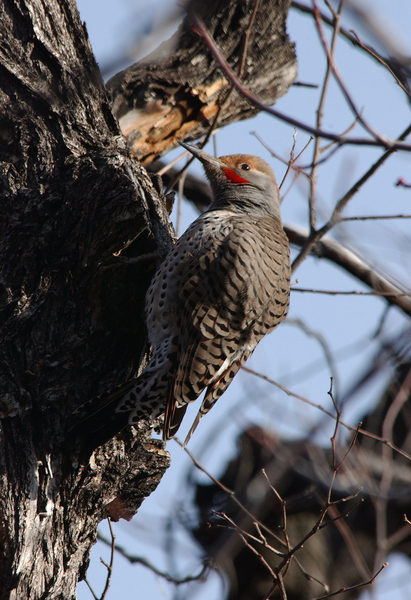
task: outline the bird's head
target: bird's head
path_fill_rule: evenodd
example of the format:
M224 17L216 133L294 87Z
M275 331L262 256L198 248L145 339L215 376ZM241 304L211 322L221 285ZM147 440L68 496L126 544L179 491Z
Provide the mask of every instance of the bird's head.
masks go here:
M243 154L228 155L216 158L193 146L180 142L181 145L202 162L208 180L211 186L213 197L209 210L228 209L238 213L254 216L264 216L271 215L280 218L280 210L279 193L274 174L270 166L262 159L256 156Z

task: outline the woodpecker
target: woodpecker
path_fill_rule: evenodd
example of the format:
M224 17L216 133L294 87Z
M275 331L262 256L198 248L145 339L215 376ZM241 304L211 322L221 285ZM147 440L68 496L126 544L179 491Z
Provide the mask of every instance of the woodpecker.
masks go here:
M290 282L289 243L281 223L279 193L273 171L263 159L252 155L236 154L215 158L194 146L180 143L202 163L212 191L212 199L208 209L194 221L179 239L154 276L146 296L146 323L149 341L152 347L152 357L140 376L81 406L76 412L85 414L79 425L81 430L90 432L107 429L107 418L115 424L109 428L112 436L127 424L136 424L142 419L154 419L164 414L163 438L166 442L176 434L188 405L205 392L198 414L184 442L185 447L202 417L208 412L228 387L236 374L265 335L275 329L286 316L289 304Z

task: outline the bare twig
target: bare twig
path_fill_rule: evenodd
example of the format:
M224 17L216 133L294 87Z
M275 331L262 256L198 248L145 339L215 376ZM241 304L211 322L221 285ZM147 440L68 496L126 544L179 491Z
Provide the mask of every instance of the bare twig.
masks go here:
M335 591L322 596L317 597L312 600L324 600L349 591L360 589L364 587L372 585L376 579L385 567L387 567L389 563L385 562L372 578L365 582L351 586L339 588L339 589Z
M184 187L185 179L187 172L185 169L181 174L181 176L178 181L178 194L177 209L176 232L177 237L179 237L180 233L181 222L182 214L182 207Z
M316 192L317 184L318 162L322 152L320 145L320 137L315 138L313 157L313 166L311 170L309 202L309 217L310 231L313 232L316 228L317 224L316 213ZM327 93L332 70L330 60L328 62L321 93L317 110L317 116L316 125L317 129L321 129L323 118L323 110ZM337 13L334 13L334 28L330 52L331 56L334 56L335 49L340 26L340 18L342 7L341 2Z
M310 574L304 569L299 560L295 555L293 558L294 561L297 565L304 577L309 581L314 581L322 586L325 590L327 593L329 590L329 585L324 582Z
M370 134L384 146L387 147L387 138L376 131L370 126L362 116L360 112L356 107L354 102L343 81L334 61L333 55L328 48L323 31L320 15L316 2L313 0L314 12L313 14L321 42L327 57L327 61L331 67L332 72L340 88L356 118ZM335 30L333 31L338 33L339 23L336 18ZM340 13L344 0L343 0L340 3L338 16Z
M388 553L395 549L403 540L409 537L411 533L410 528L408 523L407 523L387 538L386 542L387 552Z
M216 132L217 124L222 111L227 104L230 97L234 89L234 85L231 86L227 93L225 90L219 97L219 106L209 129L205 137L199 145L201 149L207 144L210 139ZM260 0L255 0L255 3L253 11L251 15L249 23L243 37L243 48L237 77L241 80L244 70L250 33L258 10ZM195 158L196 157L191 156L184 168L179 171L179 172L167 187L166 192L173 188L182 175L187 172L187 170Z
M346 295L369 296L381 296L383 297L392 295L392 293L386 292L367 292L356 290L349 291L327 290L300 288L293 287L292 289L293 293L295 291L305 293L310 293L330 295ZM401 294L397 294L397 296L410 296L410 293L403 293Z
M265 537L262 533L258 522L254 521L254 525L260 537L257 537L246 531L237 525L226 513L215 511L213 511L213 514L226 521L230 523L231 527L229 528L239 533L243 539L246 538L251 540L263 546L272 552L277 555L279 554L277 550L272 547L267 541Z
M376 291L383 292L386 299L390 304L396 305L402 309L405 314L411 316L411 298L408 294L404 296L405 290L401 289L390 282L386 278L379 274L352 252L335 240L328 237L323 238L317 242L311 243L312 237L305 231L301 227L286 225L284 228L291 242L296 244L304 249L308 248L316 255L322 258L326 258L343 267L345 270L353 275ZM392 291L392 295L388 294Z
M255 0L254 8L248 25L243 37L243 48L239 67L237 75L238 79L241 79L244 73L244 70L248 48L249 38L259 6L260 0ZM208 132L203 142L201 147L204 147L207 143L217 126L218 120L223 110L227 105L230 98L234 90L234 85L231 85L228 91L221 92L218 101L219 105L215 116Z
M276 587L279 587L281 596L285 600L287 598L281 572L278 568L273 569L266 559L264 557L249 541L250 539L262 545L269 550L276 554L278 554L276 550L271 547L267 542L256 522L253 524L255 525L260 537L258 538L243 530L231 519L224 513L219 513L220 516L225 519L231 524L233 529L238 533L246 547L247 547L255 554L268 570L273 579L274 584L267 597L269 597ZM286 560L286 566L288 566L290 559Z
M336 518L344 516L340 514L336 505L334 505L329 507L329 513L336 524L336 526L344 540L345 543L352 557L358 571L362 578L367 579L371 578L371 573L368 567L351 529L347 524L343 518L338 519Z
M296 144L297 131L295 129L293 136L293 142L292 147L290 151L290 156L287 164L287 168L284 175L282 180L279 186L278 187L280 191L292 167L292 165L295 161L294 156L294 152Z
M316 231L311 233L306 243L299 254L293 262L292 269L295 270L306 257L313 247L334 225L340 221L342 212L348 203L359 190L391 155L395 150L395 148L391 148L384 153L349 190L337 203L331 216L327 223L323 227ZM411 132L411 124L399 137L399 139L405 139Z
M405 182L403 178L399 178L396 183L395 185L398 187L411 188L411 184L406 182Z
M333 419L336 419L335 415L326 409L321 405L313 402L307 398L304 397L291 391L282 385L272 379L245 366L242 366L241 369L254 375L274 385L283 391L288 395L294 397L311 406L319 410ZM367 431L361 428L354 427L340 419L340 423L347 429L354 432L358 429L358 433L365 436L380 442L386 445L397 453L411 461L411 455L395 445L392 441Z
M86 576L84 579L84 581L89 589L94 599L95 600L99 600L87 578Z
M109 518L107 519L110 532L111 540L111 547L110 562L108 565L101 557L100 559L103 565L107 568L107 572L106 583L100 600L104 600L110 586L113 567L115 548L115 542L116 538L113 532L112 526Z
M261 143L262 146L268 150L272 156L288 167L290 163L289 158L288 160L283 158L274 151L261 137L258 133L253 131L251 135L255 136L257 140ZM291 164L291 168L298 173L303 175L308 178L310 176L303 171L297 164L296 166L295 161ZM310 140L296 158L296 160L301 156L302 152L306 149L312 138Z
M346 137L312 127L307 124L285 115L279 111L266 105L252 94L249 90L244 87L221 54L203 22L197 15L194 15L195 25L195 31L201 35L207 44L210 50L226 76L233 84L240 93L253 105L263 111L273 115L281 120L286 122L313 135L334 141L341 145L362 145L386 148L392 151L398 150L411 151L411 144L407 144L400 141L396 141L389 139L380 140L364 138L356 138Z
M282 506L282 512L283 520L282 524L281 529L283 533L288 553L291 549L290 542L288 536L286 527L287 526L286 503L272 484L271 484L265 469L263 467L262 472L266 479L269 486L280 502Z
M203 580L206 576L210 568L211 564L209 561L204 561L202 568L199 574L182 578L176 578L167 573L160 570L144 557L133 555L120 545L116 544L114 549L132 564L141 564L149 569L158 576L176 585L180 585L189 582ZM111 541L106 538L99 531L98 535L98 539L107 545L111 545Z
M107 570L107 574L105 586L101 596L98 598L86 577L84 580L90 591L94 599L95 600L104 600L107 594L108 590L110 586L113 567L114 559L114 553L116 548L115 541L115 537L110 520L111 519L107 519L110 532L110 540L103 538L98 531L98 539L100 539L110 546L111 550L110 558L110 562L108 565L101 557L100 559L101 563L105 566Z
M393 470L391 467L393 459L392 449L383 445L382 450L383 471L379 486L378 495L373 497L376 515L376 537L377 549L374 567L387 555L390 549L388 545L388 506L389 490L391 486L393 477ZM382 429L382 435L388 439L393 439L394 425L399 413L409 398L411 387L411 370L410 368L398 392L388 409L383 422Z
M407 94L407 95L411 100L411 95L410 90L406 88L397 75L388 63L388 62L381 57L375 50L368 46L363 43L356 32L352 30L350 31L357 41L359 47L363 49L373 57L389 71L403 91Z
M297 326L304 333L309 337L314 339L317 341L321 348L325 358L325 360L330 370L331 375L337 389L337 395L338 397L339 385L338 376L336 364L333 355L331 348L322 334L309 327L302 319L296 318L288 318L287 323L293 326ZM291 289L294 290L293 286Z
M185 446L184 450L190 457L196 467L209 477L212 482L214 483L227 494L231 497L234 502L251 518L253 522L257 522L260 527L275 538L280 544L284 545L284 542L271 530L262 522L255 517L240 500L236 497L235 492L231 490L209 472L204 467ZM181 448L183 445L182 443L178 438L174 437L173 439ZM283 553L275 551L279 556L283 556Z
M349 221L370 220L377 220L400 219L410 219L411 215L402 214L398 214L396 215L378 215L362 216L346 217L341 219L341 222Z
M346 452L340 461L338 465L339 469L350 453L358 437L359 432L362 424L362 422L359 422L355 431L353 434L351 441L348 448Z
M389 64L376 50L362 42L355 31L351 30L349 31L340 26L339 33L349 41L356 47L365 51L386 68L387 68L396 81L407 95L407 96L411 98L410 92L403 84ZM296 9L307 14L314 15L314 8L296 1L292 1L291 6ZM322 12L318 10L322 21L328 25L334 27L334 19L331 19Z

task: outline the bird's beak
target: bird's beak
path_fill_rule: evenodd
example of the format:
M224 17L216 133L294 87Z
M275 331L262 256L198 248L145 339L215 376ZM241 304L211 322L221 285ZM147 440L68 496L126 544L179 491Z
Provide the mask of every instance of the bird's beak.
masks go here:
M178 142L180 145L190 152L190 153L204 164L210 164L220 168L225 168L228 166L218 159L201 150L194 146L187 144L183 142Z

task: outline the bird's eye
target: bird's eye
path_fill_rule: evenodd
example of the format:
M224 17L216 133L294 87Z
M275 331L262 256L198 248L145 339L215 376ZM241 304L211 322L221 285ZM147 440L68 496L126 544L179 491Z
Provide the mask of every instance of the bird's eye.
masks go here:
M240 163L240 168L243 170L247 171L251 169L250 165L246 163L242 163L241 165Z

